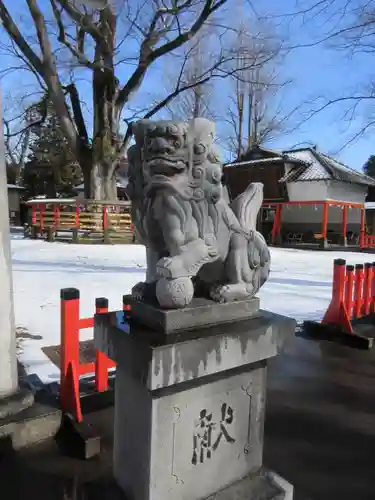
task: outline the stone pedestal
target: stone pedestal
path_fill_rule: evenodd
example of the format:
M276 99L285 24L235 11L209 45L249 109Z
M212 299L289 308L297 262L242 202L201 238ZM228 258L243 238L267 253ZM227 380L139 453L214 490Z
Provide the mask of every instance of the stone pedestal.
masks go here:
M235 498L247 500L274 499L292 499L292 487L276 475L262 469L263 430L266 393L266 378L267 360L279 353L286 341L294 335L295 320L260 310L257 317L208 327L168 333L158 332L131 322L129 326L122 311L95 316L94 340L96 348L104 351L117 362L115 405L114 454L114 472L115 478L129 500L198 500L208 498L223 500Z

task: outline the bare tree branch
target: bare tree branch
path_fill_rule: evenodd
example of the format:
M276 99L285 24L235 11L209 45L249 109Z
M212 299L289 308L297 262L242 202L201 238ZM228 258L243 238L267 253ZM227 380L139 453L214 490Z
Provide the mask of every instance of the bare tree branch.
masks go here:
M95 69L98 65L91 61L87 57L80 49L76 49L67 39L65 29L62 18L61 13L56 4L55 0L50 0L51 5L57 25L59 34L57 39L61 43L66 46L71 53L77 60L81 65L86 67L90 69ZM78 43L82 49L83 48L84 30L80 30L78 34ZM99 63L98 63L101 68L100 61Z
M161 15L161 11L157 10L151 23L148 31L141 45L139 60L139 64L128 81L122 88L118 95L117 104L120 108L128 101L133 93L138 90L146 74L147 70L151 64L161 57L179 48L185 43L193 38L202 27L205 21L218 9L228 1L226 0L205 0L203 9L197 19L187 31L181 32L172 40L155 49L153 49L156 42L160 39L161 33L154 30ZM178 8L176 3L176 17L187 7L191 5L192 0L183 2Z
M82 111L81 105L77 88L75 84L73 82L64 88L69 94L75 123L77 127L78 133L81 140L84 145L88 146L89 142L89 139L84 118Z
M25 57L30 63L40 76L43 76L43 65L41 60L35 53L22 35L17 26L14 22L3 2L0 2L0 18L5 29L9 35L12 40L16 43L18 47Z

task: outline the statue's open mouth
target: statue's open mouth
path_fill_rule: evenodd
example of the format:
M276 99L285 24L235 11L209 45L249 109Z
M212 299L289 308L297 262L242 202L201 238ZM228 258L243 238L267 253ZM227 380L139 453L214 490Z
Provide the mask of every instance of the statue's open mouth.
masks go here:
M184 171L186 167L185 163L179 159L173 160L163 157L157 157L149 161L148 164L149 169L152 176L158 176L171 177Z

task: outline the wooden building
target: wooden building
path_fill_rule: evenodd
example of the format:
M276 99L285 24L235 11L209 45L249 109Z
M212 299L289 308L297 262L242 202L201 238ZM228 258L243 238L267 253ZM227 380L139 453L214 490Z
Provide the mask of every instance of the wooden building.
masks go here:
M283 242L316 243L318 239L325 246L328 242L346 244L347 240L359 242L360 234L365 232L364 206L369 190L375 188L375 180L345 165L314 148L303 148L285 151L278 151L257 147L247 153L237 161L224 166L224 178L231 198L237 197L250 182L258 181L264 183L264 202L259 221L259 228L270 243L276 236Z
M24 191L24 187L13 184L7 184L8 197L9 211L9 220L11 226L17 226L21 225L21 220L22 198Z

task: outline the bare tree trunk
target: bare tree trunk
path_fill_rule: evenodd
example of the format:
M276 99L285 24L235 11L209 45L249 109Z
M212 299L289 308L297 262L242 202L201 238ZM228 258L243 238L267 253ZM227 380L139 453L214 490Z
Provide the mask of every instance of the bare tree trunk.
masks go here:
M90 198L96 200L117 201L117 190L115 170L111 161L109 160L104 160L93 165L90 171L90 180L89 178L90 186Z

